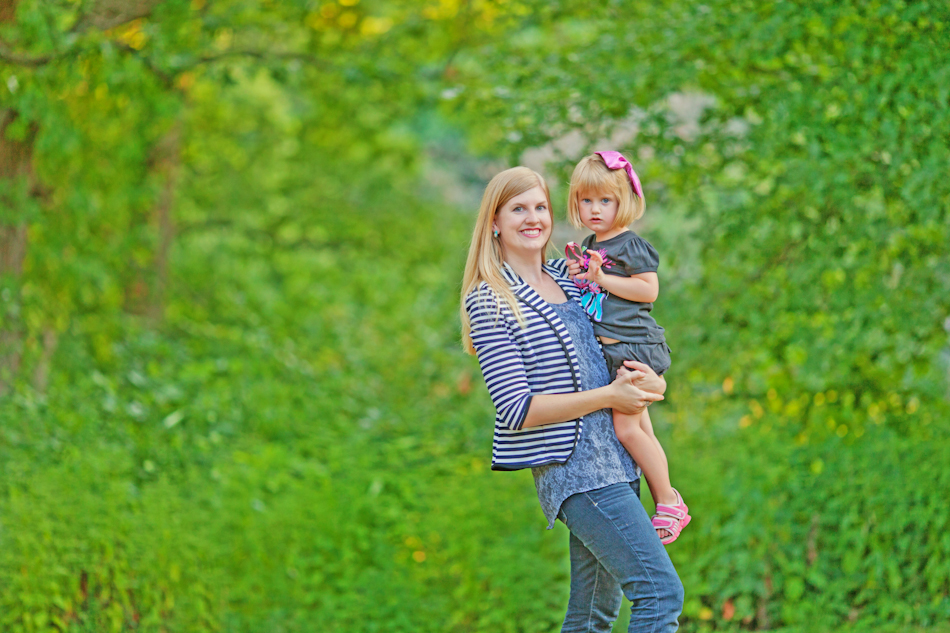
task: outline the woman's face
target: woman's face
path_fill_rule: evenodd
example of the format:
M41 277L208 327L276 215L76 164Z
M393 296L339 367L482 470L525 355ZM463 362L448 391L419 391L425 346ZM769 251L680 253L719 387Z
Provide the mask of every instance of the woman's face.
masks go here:
M550 209L543 189L539 185L513 198L504 204L495 215L492 231L498 231L498 238L507 256L530 255L541 252L551 235L553 223Z

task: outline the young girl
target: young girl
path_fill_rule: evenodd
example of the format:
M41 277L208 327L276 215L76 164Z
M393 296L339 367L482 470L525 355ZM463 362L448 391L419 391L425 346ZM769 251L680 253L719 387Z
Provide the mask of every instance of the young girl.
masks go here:
M660 376L670 367L670 357L663 330L649 313L658 294L658 253L648 242L627 227L644 213L643 191L639 180L631 165L618 151L596 152L582 159L574 170L570 183L568 217L576 227L585 226L594 232L579 246L572 242L566 247L570 274L582 290L581 303L591 317L595 334L601 343L611 376L615 377L624 360L637 360L650 366ZM671 487L666 456L654 433L647 409L643 413L631 415L614 412L613 419L616 436L643 471L656 504L656 513L652 520L663 544L673 543L691 519L680 494Z

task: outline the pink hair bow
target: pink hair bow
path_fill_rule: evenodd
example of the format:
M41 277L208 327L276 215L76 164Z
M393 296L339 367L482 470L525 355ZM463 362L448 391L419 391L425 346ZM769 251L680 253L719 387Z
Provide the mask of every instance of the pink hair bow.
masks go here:
M614 151L604 151L600 152L594 152L602 157L607 167L612 170L621 169L625 170L633 187L635 193L642 199L644 198L642 187L639 179L631 164L620 152Z

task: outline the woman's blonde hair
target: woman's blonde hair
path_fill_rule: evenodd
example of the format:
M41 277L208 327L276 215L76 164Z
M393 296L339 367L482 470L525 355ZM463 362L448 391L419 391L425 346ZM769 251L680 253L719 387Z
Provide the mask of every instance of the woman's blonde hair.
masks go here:
M470 355L475 353L471 338L471 324L465 305L466 297L484 281L491 288L499 302L498 308L504 305L514 313L519 323L523 323L523 318L515 296L503 275L504 255L500 241L493 236L493 223L496 213L512 198L539 186L543 189L552 216L549 188L541 175L526 167L519 166L501 172L492 178L485 190L474 229L462 282L461 301L462 346ZM550 243L550 236L542 250L542 258Z
M575 228L583 228L579 210L579 199L587 194L611 193L618 198L618 210L612 228L618 226L628 226L643 215L645 208L644 200L634 192L629 178L624 169L609 169L601 156L596 153L583 158L576 166L571 176L568 203L568 218Z

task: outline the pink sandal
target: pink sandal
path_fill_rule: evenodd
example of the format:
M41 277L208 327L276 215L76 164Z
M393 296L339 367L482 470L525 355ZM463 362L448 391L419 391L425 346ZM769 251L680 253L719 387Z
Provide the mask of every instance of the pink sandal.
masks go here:
M668 536L660 539L662 544L667 545L675 541L679 536L681 532L691 521L691 517L688 513L688 508L684 502L679 492L674 488L673 490L677 497L677 504L671 505L656 503L656 513L652 518L652 523L655 529L660 530L666 530L670 532Z

